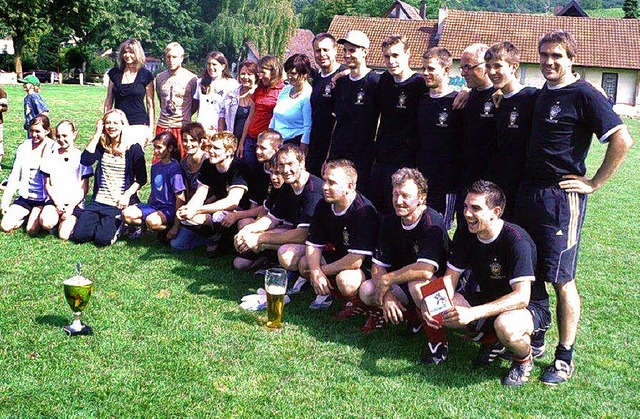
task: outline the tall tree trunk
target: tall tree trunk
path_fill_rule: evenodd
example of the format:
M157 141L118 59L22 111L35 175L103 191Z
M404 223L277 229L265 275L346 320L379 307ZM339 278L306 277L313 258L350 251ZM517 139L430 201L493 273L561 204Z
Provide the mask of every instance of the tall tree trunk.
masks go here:
M22 52L24 44L24 36L20 33L16 33L13 37L14 50L15 54L15 70L19 79L23 77L22 60Z

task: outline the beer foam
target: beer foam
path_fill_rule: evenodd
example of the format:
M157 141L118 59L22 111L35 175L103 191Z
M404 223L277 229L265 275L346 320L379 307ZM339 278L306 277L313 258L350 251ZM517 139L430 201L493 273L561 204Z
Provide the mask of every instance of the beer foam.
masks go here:
M77 286L86 286L91 285L92 281L86 278L79 275L66 279L63 283L64 285Z
M286 288L285 286L275 285L270 285L266 287L267 294L268 293L272 295L282 295L286 294Z

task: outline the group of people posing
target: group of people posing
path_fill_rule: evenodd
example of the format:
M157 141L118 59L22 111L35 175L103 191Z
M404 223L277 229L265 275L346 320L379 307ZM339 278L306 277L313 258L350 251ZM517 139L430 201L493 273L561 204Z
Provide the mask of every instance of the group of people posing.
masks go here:
M77 132L72 121L60 121L52 141L49 118L41 114L28 121L29 139L19 147L2 203L2 231L9 232L26 223L27 233L55 229L61 238L107 246L128 230L131 237L150 230L179 251L205 245L210 252L227 243L236 247L235 269L251 270L271 261L291 271L293 294L309 283L317 296L311 308L326 308L338 297L346 302L335 318L366 315L365 334L391 323L406 323L409 331L425 333L428 343L423 362L438 365L450 355L446 329L464 329L466 337L481 344L473 365L484 366L501 357L512 361L504 385L521 385L528 381L535 359L545 354L545 333L552 321L545 282L551 283L557 297L558 342L552 362L540 378L547 385L561 384L574 374L573 352L580 312L580 300L575 283L577 255L587 196L603 186L620 165L634 141L604 94L571 71L577 49L572 35L563 31L547 32L538 43L541 69L546 82L542 89L523 86L518 80L519 52L511 42L469 45L460 57L460 71L469 88L458 93L448 84L454 57L443 47L430 48L422 54L423 74L409 68L410 46L404 35L388 36L381 47L387 70L380 75L365 65L371 42L365 33L353 29L339 40L324 32L313 39L316 75L307 56L295 53L281 66L273 55L239 64L237 81L230 76L227 59L220 52L210 52L201 79L181 66L185 51L175 42L165 50L167 69L154 78L144 67L144 53L138 41L126 40L118 50L118 67L111 70L105 112L84 152L73 147ZM603 162L592 178L586 178L585 160L593 135L608 146ZM140 203L136 193L148 181L143 146L154 145L149 203ZM95 174L93 193L85 207L89 177ZM155 125L154 90L160 101L160 115ZM336 61L337 44L343 45L343 66ZM436 294L443 312L427 302ZM457 228L451 241L448 233L456 218Z

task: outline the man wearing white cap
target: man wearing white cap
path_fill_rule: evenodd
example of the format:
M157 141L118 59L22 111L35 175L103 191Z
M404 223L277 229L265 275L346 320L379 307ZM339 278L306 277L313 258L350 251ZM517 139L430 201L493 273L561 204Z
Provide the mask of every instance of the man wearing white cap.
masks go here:
M346 65L350 70L350 74L337 80L335 90L334 112L336 116L336 123L330 148L328 160L345 159L352 161L355 165L358 176L357 189L367 195L368 180L373 162L374 141L377 129L379 114L378 83L381 77L366 66L366 58L370 44L368 36L363 32L356 30L352 30L336 42L344 46L344 60Z

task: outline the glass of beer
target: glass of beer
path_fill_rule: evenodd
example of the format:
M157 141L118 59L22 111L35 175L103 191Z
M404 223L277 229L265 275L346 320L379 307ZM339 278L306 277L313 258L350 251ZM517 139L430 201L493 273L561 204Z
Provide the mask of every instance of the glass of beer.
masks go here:
M285 302L285 298L288 278L286 270L281 268L271 268L273 269L268 269L265 275L265 288L267 295L267 321L266 326L270 329L278 329L282 327L282 315Z

